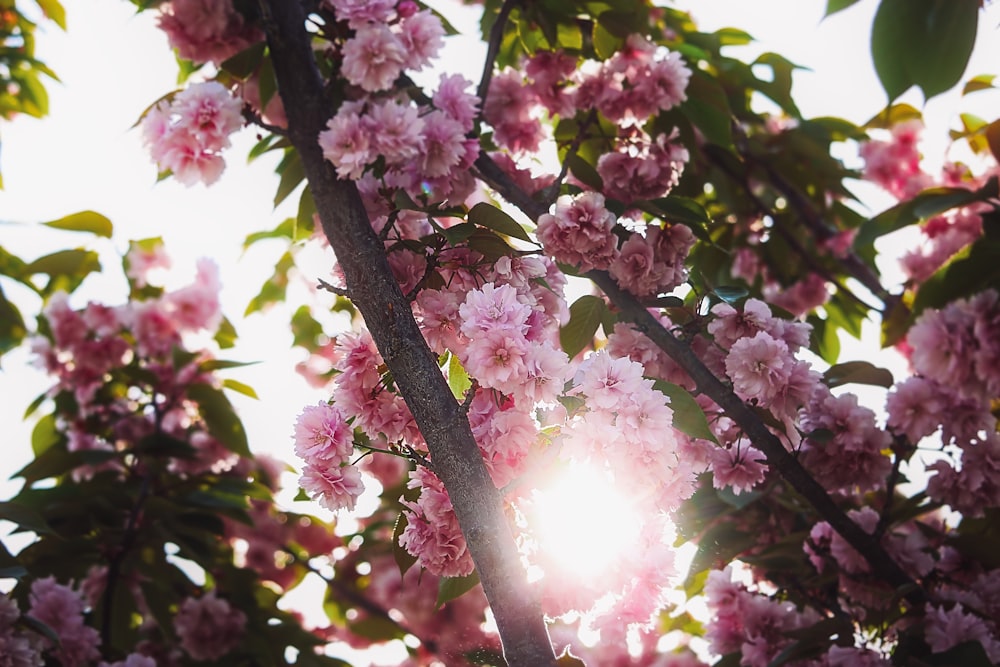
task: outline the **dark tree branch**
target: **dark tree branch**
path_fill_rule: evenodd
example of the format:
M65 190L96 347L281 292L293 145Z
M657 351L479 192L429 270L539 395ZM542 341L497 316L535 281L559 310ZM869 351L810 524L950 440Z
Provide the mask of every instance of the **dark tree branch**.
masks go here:
M712 399L744 432L765 455L768 465L777 471L789 485L809 502L823 520L828 522L868 563L873 573L888 583L913 604L922 607L927 598L925 592L895 561L886 551L875 536L865 532L840 509L826 491L785 447L756 414L729 388L711 372L689 347L664 328L635 297L621 289L608 273L594 270L587 273L587 277L597 284L620 310L621 314L670 356L691 378L696 384L698 391Z
M511 12L516 5L520 4L521 0L505 0L499 11L496 19L491 29L487 52L484 62L483 73L477 91L477 95L480 101L480 117L482 117L496 60L503 37L507 21Z
M633 295L621 289L607 272L591 271L584 275L600 287L625 318L632 323L681 367L696 383L697 391L710 397L744 432L765 455L769 466L776 470L794 490L804 497L822 518L865 558L874 574L890 584L913 605L921 607L926 600L926 593L889 555L876 537L865 532L840 509L826 491L783 445L758 416L729 388L720 381L693 352L690 347L665 328ZM521 190L486 154L480 154L475 166L485 181L506 199L534 220L548 210Z
M447 489L498 626L508 664L515 666L534 667L554 664L554 656L537 596L528 584L512 534L503 511L502 498L489 477L467 419L450 390L413 317L410 306L391 273L383 244L374 233L354 182L338 180L332 166L324 160L317 138L334 108L324 96L323 83L314 58L302 8L297 2L285 0L259 0L280 95L288 114L288 135L300 156L323 229L343 269L348 289L427 443L436 471Z

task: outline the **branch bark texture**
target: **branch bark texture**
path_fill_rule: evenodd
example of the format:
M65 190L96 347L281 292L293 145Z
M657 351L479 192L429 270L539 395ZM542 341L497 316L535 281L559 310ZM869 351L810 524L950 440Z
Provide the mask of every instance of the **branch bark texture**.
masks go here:
M465 414L453 396L412 315L409 304L392 275L383 246L373 230L354 183L337 179L334 169L325 161L317 140L332 112L314 56L302 6L294 0L259 0L280 95L288 117L288 136L299 154L323 228L343 270L349 292L420 429L430 451L435 470L447 489L497 623L509 666L551 666L555 660L538 599L531 590L503 509L502 500L487 472Z

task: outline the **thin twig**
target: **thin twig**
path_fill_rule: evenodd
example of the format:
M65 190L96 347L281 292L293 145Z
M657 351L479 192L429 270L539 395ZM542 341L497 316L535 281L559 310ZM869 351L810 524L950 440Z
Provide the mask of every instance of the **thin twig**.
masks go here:
M519 4L521 0L505 0L491 29L487 52L484 63L483 73L477 91L477 95L480 101L480 107L479 116L482 117L496 60L509 16L515 6Z
M318 283L317 287L324 290L345 298L350 299L351 297L349 291L345 288L338 287L318 278Z

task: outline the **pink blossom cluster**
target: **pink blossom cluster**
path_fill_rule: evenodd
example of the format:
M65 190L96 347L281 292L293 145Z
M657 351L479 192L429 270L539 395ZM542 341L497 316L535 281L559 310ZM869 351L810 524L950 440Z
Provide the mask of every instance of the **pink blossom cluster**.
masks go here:
M892 447L892 435L876 424L874 411L858 404L857 396L847 393L836 396L824 385L818 384L801 416L800 428L806 434L801 447L801 462L827 490L848 493L876 490L883 486L892 468L892 461L883 453Z
M798 610L791 602L782 602L733 580L733 571L728 567L722 571L714 570L709 572L704 591L705 599L712 616L706 627L705 637L710 643L710 649L714 654L721 655L737 652L741 655L740 664L749 667L765 667L793 642L788 633L800 628L808 627L820 619L811 609Z
M16 603L6 595L0 593L0 656L4 662L5 667L40 667L44 664L41 654L41 638L33 633L24 632L17 624L21 613Z
M171 172L177 180L188 187L200 181L208 186L217 181L225 167L221 152L230 146L229 135L241 128L243 123L242 112L243 102L218 82L210 81L192 85L168 99L163 100L147 112L141 123L143 138L155 163L162 172Z
M460 75L443 76L433 98L433 106L419 106L400 98L364 98L344 103L330 120L318 140L324 155L334 166L340 179L362 180L359 184L363 192L387 186L402 188L416 198L430 191L438 201L447 197L461 202L474 186L467 173L479 153L478 142L466 137L474 122L478 100L466 91L470 83ZM369 169L380 158L384 166L381 173L373 174Z
M910 199L924 189L933 184L931 177L923 171L920 165L921 156L918 149L918 144L923 125L920 120L914 119L896 124L891 130L890 138L886 141L872 140L864 142L860 149L860 155L865 162L864 173L865 178L878 184L898 199L903 200Z
M422 639L421 646L411 650L410 660L400 663L401 667L420 667L439 661L441 657L466 655L476 649L500 649L499 638L494 632L485 629L484 625L487 602L481 586L477 586L468 592L442 606L436 604L441 579L429 572L416 567L409 568L401 575L399 568L390 555L380 554L371 558L371 571L365 593L369 600L384 608L398 611L405 622L405 628ZM359 642L356 636L343 637L360 648L371 646L369 641ZM349 554L342 563L350 568L354 554ZM360 618L371 618L362 609Z
M370 93L389 89L404 70L419 71L429 64L443 45L444 28L439 18L429 10L420 10L415 3L405 0L398 3L390 1L360 2L356 0L325 0L324 4L333 11L337 19L346 21L354 33L343 42L341 73L349 82Z
M604 195L594 192L585 192L575 196L563 195L558 198L553 212L540 215L537 222L536 235L547 253L557 261L578 268L584 272L594 269L608 270L618 253L617 240L612 231L617 221L616 215L606 208Z
M470 574L475 568L449 497L442 482L427 468L420 466L410 473L408 488L421 490L417 501L402 501L405 508L403 514L407 523L399 537L399 545L416 558L419 564L433 575L444 577L458 577Z
M174 628L183 649L194 660L216 660L228 654L239 645L243 638L247 615L224 599L217 597L214 590L200 597L189 597L181 605L174 619Z
M903 270L912 281L923 283L940 268L956 253L981 237L983 232L982 207L970 206L956 209L930 219L920 226L921 242L917 247L906 252L900 260Z
M352 428L341 411L331 404L321 402L312 406L307 406L299 416L294 428L294 442L296 454L305 462L300 484L307 494L326 508L335 511L342 509L353 510L357 499L364 489L359 469L349 462L354 449Z
M232 0L170 0L160 5L159 26L166 34L171 47L175 49L181 58L198 63L211 62L217 65L251 45L263 39L263 33L255 26L246 20L235 7Z
M708 323L707 331L714 339L714 347L707 349L704 357L709 366L732 381L734 392L745 401L769 409L776 418L786 424L784 437L794 438L793 423L800 409L810 398L820 377L806 362L796 358L797 352L808 344L810 327L805 323L780 319L772 315L768 306L762 301L752 298L746 300L739 310L726 302L720 303L712 307L713 320Z
M894 432L904 435L914 444L940 430L946 456L930 463L927 467L935 473L928 483L928 495L969 516L980 516L985 508L1000 505L1000 437L997 432L997 420L991 409L996 397L1000 395L1000 346L996 332L1000 330L1000 297L992 288L967 299L957 300L940 309L927 309L918 318L906 336L910 361L916 375L898 384L887 398L888 425Z
M687 280L688 272L685 263L689 252L696 241L691 229L679 223L662 227L650 223L643 234L633 231L620 248L609 268L610 273L620 287L639 297L645 297L668 293Z
M150 362L156 371L156 364L170 363L169 354L182 342L182 334L202 330L215 331L222 319L218 295L220 287L217 267L211 261L203 259L198 261L196 278L191 285L151 298L112 308L92 301L82 310L73 310L65 293L55 293L43 310L53 339L36 337L32 346L46 370L58 378L58 389L71 390L82 407L90 404L112 370L129 362L134 354L159 360ZM125 259L137 281L145 281L145 270L155 265L145 259L145 252L135 247ZM165 256L158 253L156 263L162 265ZM132 341L125 338L127 330L134 339L134 351Z
M543 111L552 116L570 118L578 111L595 109L615 124L641 126L654 114L671 109L686 99L686 90L691 73L678 53L660 49L640 35L630 35L622 49L602 63L588 61L581 63L578 57L559 51L538 51L525 61L523 75L517 70L509 68L493 76L483 111L485 120L493 127L495 144L516 154L536 151L543 137L540 119ZM669 181L669 176L659 176L660 183Z
M651 200L666 196L678 183L689 158L688 150L677 141L675 135L659 134L654 142L644 131L630 128L627 139L620 141L616 150L602 155L597 162L596 169L602 180L604 194L608 197L629 204L639 200Z
M80 594L68 586L60 584L51 576L33 582L31 587L29 615L48 626L60 640L58 646L53 648L48 639L44 640L44 646L66 667L85 667L100 657L98 649L101 640L97 630L85 624L86 604Z
M71 307L67 295L56 293L42 311L48 325L48 335L35 337L31 343L39 365L57 379L49 393L54 397L64 392L74 396L73 411L62 415L68 451L99 450L110 453L130 451L157 431L191 444L195 448L191 458L170 458L170 471L179 474L195 474L209 470L224 471L236 464L237 456L209 433L197 403L187 397L190 385L213 385L217 381L199 366L210 358L208 352L175 357L175 352L182 350L184 333L204 331L214 332L222 320L218 292L220 286L216 267L211 261L201 260L194 283L166 293L155 287L122 305L113 307L93 302L78 310ZM99 469L123 470L119 456L111 456ZM74 469L74 477L87 477L99 468L83 466ZM131 261L139 246L135 244L124 264L139 267L143 260ZM130 392L108 390L123 383L136 387ZM148 378L148 384L136 381L136 377Z

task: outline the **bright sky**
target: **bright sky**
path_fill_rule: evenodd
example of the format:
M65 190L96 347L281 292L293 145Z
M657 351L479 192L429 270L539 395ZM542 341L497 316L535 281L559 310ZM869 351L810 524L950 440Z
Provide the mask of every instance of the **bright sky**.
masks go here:
M145 107L176 86L176 67L163 35L155 28L153 14L134 15L133 5L123 0L67 0L68 34L46 25L38 41L38 56L57 72L63 83L50 85L51 116L41 121L25 118L0 126L3 140L2 167L6 189L0 193L0 221L30 223L58 218L78 210L95 209L111 218L117 229L112 242L95 242L81 235L41 234L26 226L0 225L0 243L24 258L84 242L101 251L111 265L131 239L162 235L175 260L177 284L191 279L195 257L210 255L221 264L225 309L242 336L236 352L224 351L223 357L262 361L256 367L232 372L231 376L254 386L261 398L259 404L235 395L255 451L270 451L291 462L291 427L302 406L323 398L291 372L301 357L291 351L286 312L278 311L240 323L244 307L268 275L282 247L264 244L241 256L241 240L251 232L271 228L294 211L291 205L272 211L274 159L263 159L248 166L243 156L254 141L253 131L242 132L227 157L227 172L213 188L186 188L169 180L156 184L156 173L131 126ZM796 75L796 97L805 115L836 115L861 123L878 111L883 101L868 55L869 25L878 0L868 0L821 23L825 0L687 0L675 4L691 8L706 31L729 25L745 29L761 41L759 50L773 50L814 71ZM5 358L0 377L0 423L4 424L6 445L0 465L0 499L8 497L21 486L1 481L30 460L30 425L21 423L23 408L49 385L43 375L25 371L29 355L18 353ZM985 117L1000 107L1000 92L993 91L957 101L955 94L933 100L926 110L931 128L951 126L958 111L972 110ZM1000 23L1000 9L990 4L981 22L980 44L970 75L997 70L1000 53L994 27ZM478 79L482 52L468 42L455 41L442 60L442 68ZM125 296L119 270L109 266L109 275L89 278L87 295L117 303ZM464 9L464 19L445 13L460 30L476 33L475 10ZM8 296L27 304L27 295L11 290ZM913 104L921 106L919 97L906 97Z

